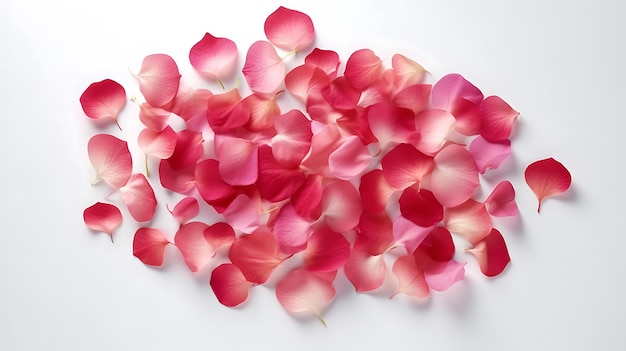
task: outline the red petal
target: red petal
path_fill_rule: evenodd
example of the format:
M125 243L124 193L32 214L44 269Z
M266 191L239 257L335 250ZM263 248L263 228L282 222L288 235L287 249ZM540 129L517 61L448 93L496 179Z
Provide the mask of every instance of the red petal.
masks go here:
M271 145L274 158L281 164L287 167L291 168L299 166L302 160L309 151L311 144L312 134L310 122L303 113L296 109L293 109L286 113L278 116L274 120L274 125L276 130L276 134L272 139Z
M369 215L363 214L360 218L357 230L357 235L354 244L354 249L374 256L381 254L391 247L394 239L393 236L393 223L386 212L375 215Z
M169 103L175 96L177 92L181 75L175 62L170 56L163 54L154 54L145 57L142 64L140 71L137 75L139 82L139 88L149 105L156 107L161 107Z
M153 156L162 159L167 159L173 154L177 141L177 133L169 126L168 126L160 132L156 132L146 128L139 133L138 140L139 147L140 147L146 156Z
M412 188L406 188L402 194L399 200L400 209L402 216L418 225L422 227L429 227L441 221L443 217L443 207L437 200L431 191L424 189L418 191Z
M488 142L481 136L477 136L472 142L469 147L469 151L473 156L479 172L483 175L487 169L497 169L500 165L511 153L511 144L508 139L501 142L495 143Z
M202 39L191 48L189 55L189 59L192 66L204 76L209 79L221 81L228 78L233 74L237 64L238 53L236 45L233 41L225 38L216 38L207 32Z
M203 235L204 235L204 239L208 242L215 252L224 247L228 247L232 245L236 238L235 233L233 229L228 223L219 222L205 228Z
M317 131L313 130L314 133L311 142L311 153L303 160L302 165L312 173L316 173L325 176L331 176L331 175L328 169L328 159L330 155L339 145L341 137L336 123L329 123L323 125L322 129Z
M96 177L92 184L102 180L114 189L122 188L128 181L132 172L132 161L129 149L126 141L121 140L111 135L105 134L99 134L92 137L88 143L88 154L90 161L96 172Z
M382 254L376 255L372 255L355 249L351 249L350 256L344 267L345 274L355 288L356 292L364 292L374 290L382 286L386 275L386 265Z
M372 214L378 214L385 210L390 196L393 194L394 190L385 179L383 171L378 168L367 173L361 177L361 181L359 189L363 211Z
M202 198L209 204L217 200L224 199L235 193L234 189L221 178L218 167L219 165L218 160L208 159L199 162L195 168L195 182L198 188L198 190Z
M480 184L478 177L478 172L473 157L465 147L454 144L450 144L442 149L434 158L435 167L432 173L431 182L431 190L439 202L445 207L452 207L460 205L471 197Z
M168 122L171 112L164 109L158 107L154 107L146 103L142 103L140 106L139 117L140 121L148 128L155 132L159 132L165 129L168 124Z
M334 51L330 50L323 50L318 48L314 48L305 58L305 64L315 66L319 68L324 71L329 78L334 79L336 76L338 68L340 63L338 54Z
M291 272L280 281L276 287L276 295L279 302L284 309L290 313L305 316L313 315L320 319L324 324L321 314L334 298L336 293L331 281L322 276L304 269L298 269Z
M411 145L407 144L399 144L384 156L381 161L383 171L385 178L394 189L402 190L414 184L420 184L423 177L428 174L433 170L435 164L433 158L424 154Z
M336 271L344 266L348 259L350 254L350 245L344 236L331 230L323 226L313 232L309 238L307 248L303 253L304 257L304 265L309 271L324 272L329 272Z
M421 244L424 249L430 256L433 260L445 262L451 260L455 253L455 246L450 231L444 227L435 227L424 240L422 244Z
M322 184L322 176L315 174L310 174L305 181L294 194L291 198L291 203L293 206L296 213L303 218L318 219L321 214Z
M499 217L513 216L518 214L518 208L515 199L515 191L512 184L508 181L502 181L494 188L492 192L485 201L485 205L487 210L492 216Z
M299 51L308 47L312 44L315 38L314 27L311 18L307 15L301 12L280 6L276 11L269 15L265 22L264 27L265 35L272 44L282 49L290 51Z
M144 227L137 230L134 236L133 243L133 255L142 261L145 265L161 266L163 262L164 252L165 247L170 243L165 233L160 230L153 228L146 228Z
M173 216L181 226L199 214L199 205L197 199L194 197L190 196L184 198L176 204L174 208L171 212Z
M396 54L392 56L392 67L394 75L394 86L399 90L409 86L421 83L423 81L426 71L420 64L400 54Z
M248 235L243 235L234 241L229 251L229 257L232 263L239 267L247 280L252 283L261 284L265 283L273 271L283 260L278 255L278 243L275 236L265 228L261 228Z
M346 77L338 77L320 90L322 96L334 109L345 110L355 109L360 99L360 92L354 89L349 83Z
M562 164L553 158L549 158L543 160L535 161L528 166L525 171L525 178L526 182L536 196L539 202L538 209L539 213L543 200L549 197L561 194L568 190L571 184L571 174Z
M337 178L345 180L351 180L357 178L370 164L372 158L366 145L364 145L358 137L353 135L344 139L343 143L334 151L330 155L329 160L329 168L331 173Z
M219 302L224 305L230 307L236 306L247 300L250 288L252 287L252 284L246 280L240 269L236 266L232 264L224 263L215 268L212 273L210 281L210 284Z
M217 134L214 139L216 156L219 161L219 171L222 178L225 182L232 186L242 185L249 185L255 183L258 177L258 151L257 144L250 140Z
M228 224L222 223L217 223L211 226L200 222L192 222L182 225L175 235L175 245L180 251L187 265L192 272L196 272L208 263L215 255L217 250L224 246L230 245L235 239L235 235L233 230Z
M508 139L511 135L512 129L515 121L519 115L519 113L513 109L503 100L499 97L495 96L489 96L480 104L481 124L480 134L487 140L491 142L500 142Z
M430 289L426 281L422 267L417 262L413 255L405 255L397 258L392 267L392 272L398 281L398 289L396 294L400 293L419 298L423 298L428 297L430 293Z
M118 83L110 79L106 79L99 82L92 83L83 93L80 98L80 102L84 112L90 118L94 119L111 118L117 123L117 118L120 112L126 103L126 93L123 87Z
M204 150L203 146L204 140L201 132L196 132L186 129L177 133L177 139L174 151L167 161L173 170L181 170L191 166L197 162L204 154Z
M257 93L265 95L273 95L279 88L283 81L285 74L283 60L279 57L271 43L264 41L257 41L251 45L247 53L245 63L242 71L251 90Z
M85 209L83 215L84 221L87 227L93 230L103 232L107 234L112 238L113 232L122 224L122 216L120 211L115 205L98 202L93 205Z
M353 53L347 61L344 75L352 87L359 91L362 91L373 85L373 83L382 78L383 70L382 60L370 49L362 49Z
M278 240L281 252L288 254L296 253L301 251L306 248L310 236L313 231L311 227L314 221L304 218L303 218L296 213L291 203L286 203L281 209L274 224L274 232Z
M126 185L119 189L123 200L127 206L132 217L139 222L144 222L152 219L156 211L157 201L153 190L146 177L142 174L133 174Z
M454 130L455 120L454 116L448 112L443 110L429 109L421 112L416 118L416 130L419 134L419 139L416 145L417 149L428 155L433 155L439 151L444 146L450 133Z
M472 249L466 250L475 256L479 264L482 273L490 277L499 275L506 267L510 261L510 258L504 238L498 230L494 228L489 234Z
M326 224L332 230L340 233L344 233L351 230L358 224L361 213L362 213L360 196L357 190L350 182L341 180L331 180L324 188L322 198L322 215Z
M193 189L195 185L194 181L195 163L188 167L178 170L173 170L170 164L167 160L162 160L159 164L159 179L161 184L164 188L180 194L187 194Z
M305 174L297 168L290 169L283 166L277 162L273 156L273 153L270 146L265 145L259 146L259 173L257 185L262 198L275 202L281 201L291 197L304 182L306 178Z
M450 208L446 208L444 212L444 222L447 229L454 234L460 235L473 244L475 244L482 240L492 230L492 221L490 216L486 209L484 204L471 199L456 207Z

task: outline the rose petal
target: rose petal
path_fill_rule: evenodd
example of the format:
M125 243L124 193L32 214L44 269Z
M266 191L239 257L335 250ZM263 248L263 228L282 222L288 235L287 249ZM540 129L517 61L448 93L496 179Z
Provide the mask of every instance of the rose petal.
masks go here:
M93 205L85 209L83 213L83 218L87 227L93 230L103 232L107 234L112 238L113 232L122 224L122 216L120 211L115 205L98 202Z
M96 177L92 184L94 184L101 180L114 189L119 189L127 183L131 175L132 169L132 161L127 142L107 134L99 134L92 137L88 143L88 154L90 161L96 172Z
M163 54L154 54L145 57L142 64L140 71L137 75L139 82L139 88L149 105L156 107L161 107L169 103L175 96L177 92L181 75L175 62L170 56Z
M525 178L526 182L538 199L538 212L540 212L542 201L549 197L561 194L568 190L571 184L571 174L561 163L553 158L548 158L531 163L525 170Z
M160 230L153 228L148 228L144 227L138 229L134 235L133 244L133 255L142 261L145 265L161 266L163 262L165 245L166 246L170 243L165 233Z
M138 222L143 222L151 220L155 215L157 202L153 189L144 175L140 173L136 174L133 174L126 185L119 189L123 200L127 206L132 217Z
M202 39L191 48L189 55L189 59L192 66L205 77L212 80L222 81L229 78L231 74L233 74L236 67L238 55L236 44L232 41L226 38L218 38L207 32Z
M506 267L510 261L510 257L508 251L504 238L497 229L493 228L490 233L473 248L466 250L475 256L479 264L482 273L490 277L499 275Z
M84 112L89 118L98 119L111 118L117 125L117 119L122 109L126 103L126 93L124 88L118 83L110 79L106 79L99 82L92 83L83 93L80 98L80 102Z
M513 216L518 214L518 208L515 199L515 191L512 184L508 181L503 181L496 185L496 186L485 201L485 206L487 210L492 216L499 217Z
M250 288L252 287L252 284L246 280L240 269L236 266L228 263L224 263L215 268L212 272L210 280L210 285L220 303L226 306L231 307L239 305L247 300Z
M283 278L276 286L276 295L279 302L284 309L290 313L305 316L313 315L325 324L321 314L334 298L336 293L331 281L329 281L322 276L304 269L296 269Z
M280 6L276 11L269 15L265 22L264 27L265 35L272 44L282 49L290 51L299 51L308 47L313 43L315 37L314 28L311 18L307 15L301 12Z

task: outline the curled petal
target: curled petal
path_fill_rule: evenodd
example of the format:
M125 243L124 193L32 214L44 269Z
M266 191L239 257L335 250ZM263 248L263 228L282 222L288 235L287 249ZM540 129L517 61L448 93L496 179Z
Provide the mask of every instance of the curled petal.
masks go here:
M139 88L149 105L156 107L161 107L169 103L175 96L177 92L181 75L175 62L170 56L163 54L154 54L145 57L142 64L140 71L137 75L139 82Z
M382 78L383 72L383 67L381 59L370 49L361 49L352 54L347 61L344 75L352 87L358 91L362 91L373 85L373 83Z
M234 307L246 301L252 284L246 280L240 269L235 265L227 263L224 263L215 268L212 272L210 280L210 285L220 303L229 307Z
M285 71L283 60L279 57L271 43L264 41L257 41L251 45L247 53L245 63L242 71L251 90L259 94L266 95L273 95L278 89L283 82Z
M98 202L93 205L85 209L83 215L84 221L87 227L93 230L103 232L107 234L112 238L113 232L122 224L122 216L120 211L115 205Z
M435 166L432 172L431 183L431 190L439 202L445 207L454 207L460 205L472 196L479 185L478 172L473 157L466 148L460 145L450 144L442 149L434 158L434 162Z
M386 274L386 265L382 254L376 255L372 255L353 248L350 252L350 256L344 267L344 269L346 276L355 288L356 292L364 292L374 290L383 285Z
M132 161L127 142L107 134L99 134L92 137L88 143L88 154L90 161L96 172L96 179L91 183L94 184L102 180L114 189L119 189L127 183L132 173Z
M190 196L184 198L176 204L171 212L173 216L177 221L181 225L182 225L199 214L199 205L197 199L194 197Z
M265 228L261 227L248 235L243 235L234 241L229 251L229 258L231 262L240 268L247 281L257 284L261 284L265 283L273 271L283 260L279 257L278 250L278 243L275 236Z
M488 96L480 105L481 125L480 134L487 140L491 142L500 142L508 139L511 135L514 123L519 115L520 114L498 96Z
M157 201L153 190L146 177L142 174L138 173L131 176L127 184L123 187L119 189L123 200L127 206L132 217L139 222L144 222L152 219L156 211Z
M466 250L475 256L479 264L482 273L490 277L499 275L506 267L510 261L510 257L508 251L504 238L497 229L493 228L490 233L473 248Z
M170 243L165 233L160 230L153 228L147 228L143 227L138 229L134 235L133 244L133 255L142 261L145 265L161 266L163 262L165 245L166 246Z
M531 163L525 170L525 178L526 182L538 199L538 212L540 212L542 201L549 197L563 193L568 190L571 184L571 175L564 165L553 158L548 158Z
M83 93L80 98L80 102L84 112L89 118L96 119L110 118L117 123L117 119L120 112L126 103L126 93L123 87L118 83L110 79L106 79L99 82L92 83Z
M189 59L191 64L196 70L209 79L221 81L230 77L234 72L237 63L238 53L236 45L234 42L226 38L217 38L207 32L202 39L191 48L189 55Z
M458 206L451 208L446 208L444 212L444 222L447 229L452 233L460 235L473 244L480 242L492 230L492 221L490 216L486 209L484 204L470 199Z
M264 27L265 35L272 44L282 49L290 51L299 51L308 47L312 44L315 38L314 27L311 18L307 15L301 12L280 6L276 11L269 15L265 22Z
M395 276L398 282L398 288L396 294L400 293L419 298L423 298L428 297L430 293L430 289L426 281L423 269L417 262L413 255L405 255L397 258L393 265L392 270L393 275Z
M284 309L290 313L305 317L308 316L315 316L325 324L321 314L334 298L336 293L331 281L324 276L304 269L296 269L283 278L276 286L276 295L279 302Z
M501 181L494 189L485 201L485 206L487 210L492 216L499 217L513 216L518 214L518 208L515 199L515 191L512 184L508 181Z
M497 169L500 165L511 153L511 144L508 139L497 143L492 143L488 141L481 136L477 136L472 142L469 147L470 152L474 158L476 164L479 172L483 175L487 169Z

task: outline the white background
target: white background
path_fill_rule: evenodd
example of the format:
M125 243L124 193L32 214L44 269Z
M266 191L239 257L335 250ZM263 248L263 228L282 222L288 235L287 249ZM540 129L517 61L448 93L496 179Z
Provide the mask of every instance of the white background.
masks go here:
M382 349L484 350L625 349L623 329L626 324L624 248L626 244L624 225L624 109L626 70L626 4L617 0L542 1L416 1L386 0L317 2L309 1L81 1L7 0L0 2L0 164L0 350L144 350L270 349L275 350ZM436 78L450 72L459 72L489 95L500 95L521 113L513 144L514 154L501 173L494 172L483 181L489 188L505 176L514 183L521 212L519 220L497 222L506 239L513 262L496 280L483 277L471 257L460 255L467 262L467 278L444 293L435 293L422 304L403 297L391 299L373 294L357 295L349 285L339 282L337 299L325 315L327 329L316 320L296 321L281 309L270 288L256 287L245 305L233 310L219 305L210 289L207 274L191 275L172 246L165 253L170 263L159 269L148 268L131 255L132 234L136 226L129 217L116 234L114 245L106 235L89 232L82 220L82 210L107 195L104 187L89 186L93 173L86 154L87 139L96 132L115 133L131 140L136 107L129 102L119 122L130 130L120 134L113 126L98 130L84 115L77 98L90 83L111 77L124 85L129 95L140 94L128 68L138 71L144 55L161 52L174 56L186 79L197 81L187 59L188 50L207 32L235 40L243 60L248 45L263 37L263 20L281 4L308 13L315 23L318 47L337 50L344 62L352 51L367 47L387 59L396 51L421 61ZM535 198L522 180L523 169L530 162L551 156L566 164L573 176L573 187L565 196L547 200L538 216ZM166 216L164 205L170 199L160 202L157 216Z

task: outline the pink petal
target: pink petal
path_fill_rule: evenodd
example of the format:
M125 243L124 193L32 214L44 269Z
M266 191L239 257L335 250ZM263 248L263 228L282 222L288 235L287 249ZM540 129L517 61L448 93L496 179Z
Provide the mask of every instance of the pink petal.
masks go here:
M228 223L236 230L246 233L251 233L259 227L260 223L259 215L261 203L251 198L244 194L240 194L233 200L222 214Z
M398 283L398 291L393 295L401 293L419 298L423 298L428 297L430 293L430 289L426 281L422 267L417 262L413 255L405 255L397 258L394 263L392 268L392 272L397 279Z
M373 83L382 78L383 70L382 60L370 49L362 49L353 53L349 58L346 64L344 75L352 87L358 91L362 91L373 85Z
M234 189L222 179L218 168L220 163L216 160L211 159L207 159L198 163L195 168L195 183L201 196L207 203L211 204L212 202L226 198L234 194Z
M173 170L181 170L191 166L197 162L204 154L204 148L203 146L204 140L201 132L197 132L186 129L177 133L177 138L174 151L167 161Z
M331 82L328 76L322 69L310 64L304 64L306 65L299 66L290 71L285 77L285 85L290 94L297 98L301 102L306 105L309 99L321 96L321 91Z
M480 132L481 124L481 115L479 107L480 105L464 99L457 99L453 105L449 108L449 112L456 118L455 130L461 134L469 136L478 134Z
M500 142L510 138L513 126L515 121L520 114L498 96L489 96L480 104L481 124L480 134L487 140L491 142Z
M319 68L324 71L329 78L333 80L336 77L340 62L338 54L334 51L330 50L323 50L318 48L314 48L305 58L305 64L314 66Z
M158 229L142 227L137 230L134 236L133 243L133 255L142 261L145 265L161 266L163 262L165 245L166 246L170 243L165 233Z
M472 142L469 147L469 150L475 160L478 170L481 174L485 173L487 169L497 169L500 165L511 153L511 144L508 139L497 143L492 143L486 140L481 136L477 136Z
M454 260L450 260L446 262L439 262L431 261L424 267L425 279L431 289L438 291L445 291L453 284L463 279L465 272L465 263L460 263Z
M167 159L173 154L177 140L177 133L169 126L168 126L159 133L147 128L139 132L138 141L139 146L147 157L152 156L162 159Z
M274 233L277 238L281 252L288 254L291 254L299 252L305 249L310 236L313 231L311 227L314 222L305 218L303 218L296 213L291 203L286 203L280 210L274 224Z
M284 309L290 313L305 317L308 316L315 316L325 324L321 315L334 298L336 293L331 281L328 280L323 276L305 269L296 269L283 278L276 286L276 295L279 302Z
M561 163L552 158L532 162L525 170L525 178L526 182L538 199L538 212L540 212L542 201L549 197L561 194L568 190L571 184L571 174Z
M344 110L348 110L356 108L360 98L361 94L350 85L346 77L338 77L322 88L320 92L324 99L335 109Z
M206 114L208 122L213 131L217 133L221 133L230 131L235 128L243 126L249 121L250 115L250 110L248 105L242 102L242 98L238 90L236 88L222 94L216 94L210 97L207 104Z
M273 156L278 162L286 167L291 168L299 166L302 160L309 151L311 144L312 134L310 122L303 113L296 109L293 109L286 113L278 116L274 120L274 125L276 130L276 134L272 139L271 143Z
M422 227L407 219L402 216L399 216L393 220L393 237L396 245L403 245L406 249L407 252L414 252L419 246L428 236L432 230L432 226L428 227Z
M484 204L471 199L460 205L455 207L445 209L444 214L444 222L447 229L453 233L462 236L470 243L475 244L481 241L492 230L492 221L490 216L486 209Z
M188 194L195 186L194 180L195 176L195 164L190 165L189 167L178 170L173 170L168 160L162 160L159 164L159 179L161 184L164 188L180 194Z
M428 155L433 155L439 151L445 144L450 133L454 130L455 120L454 116L447 111L434 109L428 109L421 112L416 118L416 130L419 134L419 139L416 145L417 149Z
M194 197L190 196L184 198L176 204L171 212L173 216L177 221L181 225L182 225L198 215L199 213L199 205L197 199Z
M169 106L172 113L174 113L180 117L188 123L188 128L190 123L194 120L198 119L206 114L208 101L213 94L207 89L203 89L183 88L179 87L177 94L172 101Z
M366 145L364 145L358 137L353 135L344 139L343 143L334 151L330 155L329 160L329 168L331 173L337 178L345 180L350 180L355 178L363 172L370 164L372 158Z
M119 189L123 200L127 206L132 217L139 222L144 222L152 219L156 211L157 201L153 189L144 175L140 173L131 176L127 184L123 187Z
M88 154L90 161L96 172L96 177L92 184L102 180L114 189L122 188L128 181L132 172L132 161L129 149L126 141L121 140L111 135L105 134L99 134L93 136L88 143Z
M315 220L319 218L322 210L321 205L322 193L323 189L322 184L322 176L315 174L310 174L306 179L306 180L298 189L291 198L291 203L296 213L301 217Z
M336 123L327 123L329 124L324 124L321 130L315 131L311 140L311 153L303 160L302 165L312 173L316 173L325 176L331 176L328 166L328 159L330 155L340 144L341 136Z
M322 215L326 224L330 229L339 233L344 233L351 230L358 224L360 216L362 212L360 196L357 190L350 182L341 180L332 180L323 188L322 203Z
M89 118L98 119L108 118L113 119L117 124L117 118L120 112L126 103L126 93L123 87L118 83L110 79L106 79L99 82L92 83L83 93L80 98L80 102L84 112Z
M262 198L275 202L281 201L291 197L304 182L306 179L306 175L297 168L287 168L278 163L274 157L271 147L265 145L259 146L259 173L257 185Z
M217 38L207 32L202 39L192 47L189 54L189 58L191 65L205 77L212 80L222 81L229 78L233 74L237 64L238 53L236 45L233 41L225 38Z
M394 189L402 190L415 184L420 185L422 178L433 170L435 164L432 157L425 155L410 144L399 144L390 151L382 158L381 163L385 178Z
M159 132L165 129L168 124L168 122L171 112L164 109L158 107L154 107L146 103L142 103L140 106L139 117L140 121L148 128L155 132Z
M345 275L355 288L356 292L364 292L374 290L382 286L386 275L386 265L382 254L377 255L373 255L354 249L350 250L350 256L344 267Z
M478 173L473 157L465 147L454 144L450 144L442 149L434 158L435 167L432 172L431 183L431 190L439 202L445 207L454 207L460 205L471 197L479 186Z
M274 126L274 119L282 113L276 99L277 95L275 95L271 98L267 98L254 94L252 94L243 99L241 103L245 105L250 114L248 121L244 126L251 131L264 131L270 129Z
M482 273L485 275L490 277L499 275L506 267L510 261L510 257L508 251L504 238L497 229L493 228L489 234L473 248L466 250L475 256L479 264Z
M273 95L279 88L283 82L285 71L283 60L279 57L271 43L264 41L257 41L251 45L247 53L245 63L242 71L251 90L258 94L269 95Z
M216 134L214 139L216 156L219 161L219 171L222 178L225 182L232 186L243 185L249 185L256 182L258 175L258 151L257 144L250 140L222 135Z
M350 254L350 245L344 236L331 230L323 226L313 232L309 238L307 248L303 253L304 257L304 265L309 271L324 272L329 272L336 271L344 266L348 259Z
M98 202L93 205L85 209L83 213L83 218L86 225L89 229L106 233L112 238L113 232L122 224L122 216L120 211L115 205Z
M389 249L392 245L394 241L393 234L393 223L386 212L374 215L362 214L357 229L357 235L354 244L354 249L375 256L381 254Z
M433 87L432 92L432 107L435 109L442 109L451 112L457 109L457 104L464 104L463 99L476 105L480 104L483 99L483 95L481 91L459 74L448 74L440 79Z
M252 284L246 280L240 269L236 266L228 263L224 263L215 268L212 272L210 280L211 287L220 303L226 306L231 307L239 305L247 300L250 288L252 287Z
M418 225L422 227L429 227L441 221L443 217L443 207L437 200L431 191L425 189L421 189L418 191L412 188L406 188L403 192L399 200L400 209L402 216Z
M401 143L408 143L416 136L415 123L415 116L411 110L393 105L387 102L383 102L368 106L364 113L371 131L379 143L382 152L387 152L389 148Z
M235 234L231 227L225 223L217 223L211 226L200 222L191 222L182 225L175 235L175 245L180 251L187 265L192 272L198 271L212 259L220 248L231 244L235 239Z
M299 51L309 47L313 42L315 38L314 27L311 18L307 15L301 12L280 6L276 11L269 15L265 22L264 27L265 35L272 44L282 49L290 51Z
M430 106L430 98L432 87L430 84L417 84L415 85L411 85L399 91L393 98L393 103L399 107L410 109L416 114L418 114Z
M175 96L177 92L181 75L175 62L170 56L163 54L154 54L145 57L142 64L140 71L137 75L139 82L139 89L145 98L147 103L155 107L161 107L169 103Z
M262 227L247 235L243 235L234 241L229 251L229 257L232 263L239 267L246 279L250 282L257 284L261 284L265 283L273 271L283 260L278 255L278 243L275 236L266 229Z
M359 189L363 211L370 214L377 214L383 212L386 208L390 196L394 193L394 189L389 185L384 176L383 171L378 168L367 173L361 177L361 181Z
M504 217L517 215L519 211L515 199L515 191L512 184L508 181L501 181L494 189L485 201L485 206L487 210L492 216L499 217Z
M399 90L409 86L421 83L423 81L426 71L420 64L400 54L396 54L392 56L392 67L394 75L394 86Z

